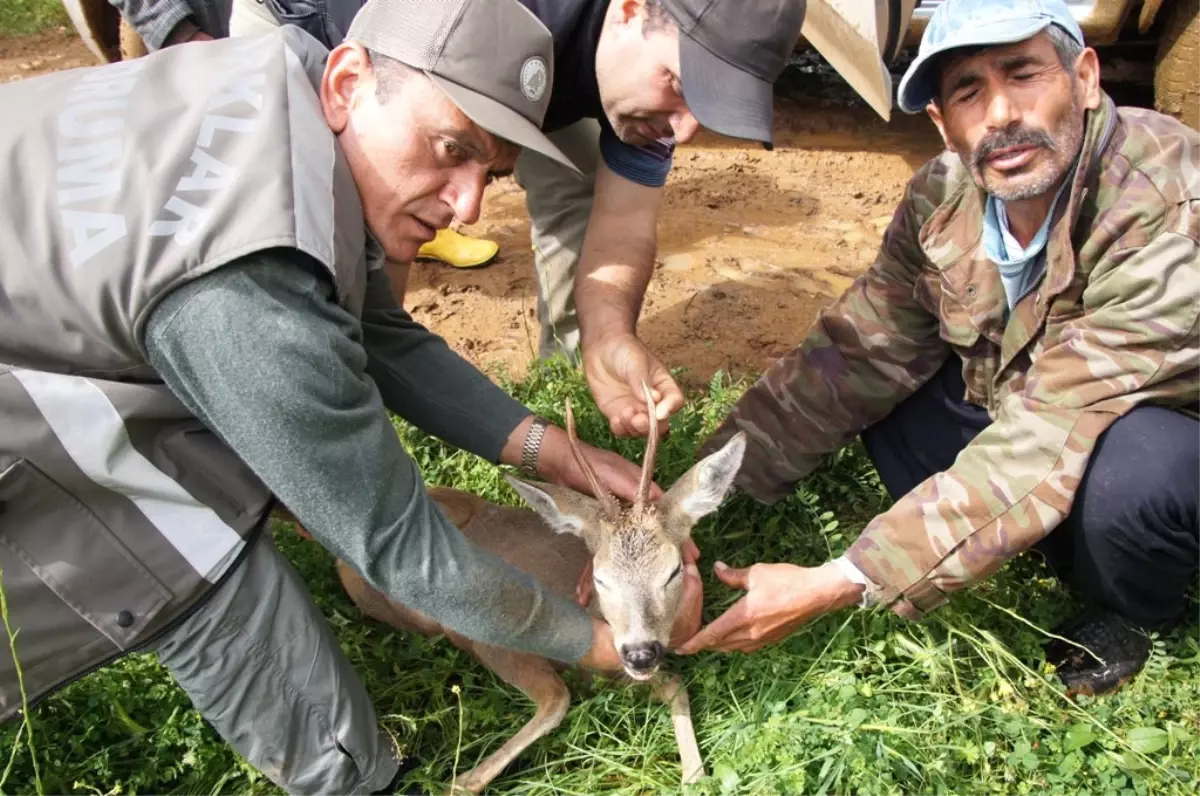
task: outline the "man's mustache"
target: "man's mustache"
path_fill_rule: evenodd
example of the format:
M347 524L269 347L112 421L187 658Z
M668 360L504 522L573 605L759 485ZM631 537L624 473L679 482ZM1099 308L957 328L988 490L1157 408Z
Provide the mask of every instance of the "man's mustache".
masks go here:
M1037 146L1052 151L1056 149L1054 141L1046 131L1032 128L1019 127L998 131L985 137L976 148L973 158L973 165L977 168L996 151L1019 146Z

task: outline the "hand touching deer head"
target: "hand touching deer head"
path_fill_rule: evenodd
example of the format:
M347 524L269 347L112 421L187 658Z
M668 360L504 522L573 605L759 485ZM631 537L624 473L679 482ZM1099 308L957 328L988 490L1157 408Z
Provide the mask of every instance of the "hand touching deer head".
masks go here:
M601 614L610 625L626 674L637 680L650 679L661 665L679 605L683 581L683 563L680 550L697 522L720 506L740 466L745 449L745 435L739 432L724 447L694 465L656 503L649 500L658 440L656 430L649 435L637 496L632 506L624 506L602 487L580 450L569 399L566 406L566 422L571 448L596 497L590 497L559 485L529 482L509 476L507 480L555 532L581 536L592 554L594 584ZM647 387L643 388L652 417L655 405Z

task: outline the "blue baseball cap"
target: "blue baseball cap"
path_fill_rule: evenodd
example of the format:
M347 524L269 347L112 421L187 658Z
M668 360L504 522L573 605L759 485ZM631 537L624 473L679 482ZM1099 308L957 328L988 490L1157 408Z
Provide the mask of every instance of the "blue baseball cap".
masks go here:
M1084 39L1081 29L1063 0L945 0L934 12L923 34L917 56L901 80L898 91L898 105L905 113L919 113L938 92L936 71L932 68L940 54L957 48L1003 45L1027 40L1052 25L1058 25L1082 46Z

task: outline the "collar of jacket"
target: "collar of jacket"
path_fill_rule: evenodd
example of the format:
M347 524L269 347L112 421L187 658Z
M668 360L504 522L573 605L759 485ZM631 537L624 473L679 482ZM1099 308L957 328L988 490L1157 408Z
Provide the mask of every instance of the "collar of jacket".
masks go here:
M1012 353L1023 346L1022 341L1006 339L1014 318L1033 312L1040 317L1051 301L1068 287L1075 277L1076 263L1072 234L1088 198L1093 193L1105 152L1113 146L1119 146L1118 117L1112 100L1104 93L1099 109L1087 112L1085 133L1078 164L1065 203L1060 201L1054 210L1046 248L1046 268L1041 284L1034 293L1033 308L1028 307L1028 295L1008 317L1007 300L997 267L985 254L982 238L987 194L978 187L961 163L956 163L945 198L922 225L919 235L921 246L930 263L942 274L943 294L960 304L977 330ZM1017 327L1029 328L1030 323L1016 323Z

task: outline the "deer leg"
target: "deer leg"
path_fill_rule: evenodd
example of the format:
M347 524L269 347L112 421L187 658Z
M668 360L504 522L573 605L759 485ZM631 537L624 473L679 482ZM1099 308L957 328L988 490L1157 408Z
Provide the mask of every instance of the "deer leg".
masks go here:
M531 744L557 727L565 716L570 702L570 695L565 683L547 660L536 656L475 644L472 651L481 662L507 683L518 688L536 704L536 712L532 719L527 723L499 749L470 771L455 778L449 794L480 794L494 778Z
M652 694L654 698L669 705L674 732L680 754L682 781L684 785L694 783L705 776L705 771L697 742L691 717L689 696L685 685L679 675L671 674L662 676L654 682Z

